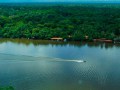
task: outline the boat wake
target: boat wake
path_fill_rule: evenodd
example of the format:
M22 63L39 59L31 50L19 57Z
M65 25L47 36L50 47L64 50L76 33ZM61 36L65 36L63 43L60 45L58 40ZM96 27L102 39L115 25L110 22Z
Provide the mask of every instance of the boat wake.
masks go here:
M54 59L51 61L60 62L71 62L82 63L87 61L81 60L79 60L75 59L77 60L72 60L64 59L56 58L58 59Z
M19 55L3 54L0 53L0 58L1 56L0 61L45 61L58 62L74 62L79 63L86 62L86 61L78 59L73 59L75 60L70 59L72 60L59 58L49 57L35 57L31 56Z

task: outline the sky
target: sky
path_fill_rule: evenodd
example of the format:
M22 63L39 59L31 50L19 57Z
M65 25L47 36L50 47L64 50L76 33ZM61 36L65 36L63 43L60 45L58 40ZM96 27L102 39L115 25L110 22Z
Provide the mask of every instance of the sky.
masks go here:
M9 2L7 3L12 2L120 2L120 0L0 0L0 2Z

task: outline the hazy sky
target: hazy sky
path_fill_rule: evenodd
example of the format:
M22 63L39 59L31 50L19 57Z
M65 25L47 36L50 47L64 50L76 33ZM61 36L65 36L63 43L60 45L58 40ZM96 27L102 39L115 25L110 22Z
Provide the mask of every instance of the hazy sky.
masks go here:
M105 2L120 2L120 0L0 0L0 2L102 2L100 1Z

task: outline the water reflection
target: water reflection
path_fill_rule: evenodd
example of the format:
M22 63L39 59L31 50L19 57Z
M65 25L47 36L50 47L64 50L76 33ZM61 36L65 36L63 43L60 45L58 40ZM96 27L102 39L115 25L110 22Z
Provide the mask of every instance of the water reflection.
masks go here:
M69 44L70 45L76 46L77 47L81 47L87 45L89 47L99 47L104 48L104 46L107 50L107 48L111 48L115 46L120 47L120 44L105 43L95 42L88 42L90 43L84 42L61 42L46 40L35 40L21 39L0 39L0 40L1 45L3 43L12 42L18 44L23 44L27 46L31 45L32 43L34 46L45 45L60 46L65 46Z

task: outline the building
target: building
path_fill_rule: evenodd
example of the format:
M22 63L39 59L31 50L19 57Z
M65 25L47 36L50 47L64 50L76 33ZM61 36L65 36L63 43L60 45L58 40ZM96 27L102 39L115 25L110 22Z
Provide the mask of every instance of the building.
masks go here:
M51 39L51 40L62 41L63 41L63 38L58 37L54 37L52 38Z

